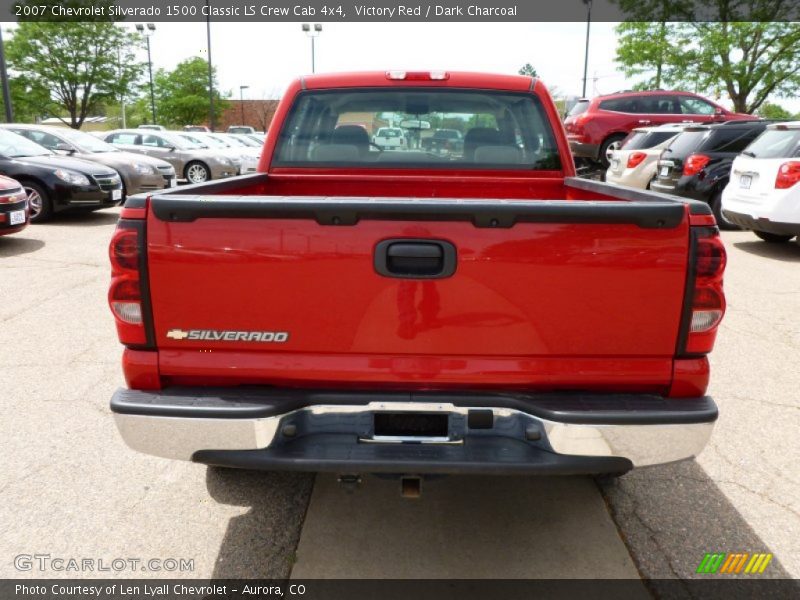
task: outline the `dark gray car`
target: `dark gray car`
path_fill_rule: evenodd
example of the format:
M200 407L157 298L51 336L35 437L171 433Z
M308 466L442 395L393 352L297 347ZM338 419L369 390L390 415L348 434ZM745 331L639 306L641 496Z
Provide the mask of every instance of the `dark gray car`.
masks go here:
M154 158L122 151L94 136L73 129L50 126L14 124L2 126L54 152L99 163L116 170L120 175L123 182L125 196L145 192L151 192L176 185L177 181L175 170L169 162Z

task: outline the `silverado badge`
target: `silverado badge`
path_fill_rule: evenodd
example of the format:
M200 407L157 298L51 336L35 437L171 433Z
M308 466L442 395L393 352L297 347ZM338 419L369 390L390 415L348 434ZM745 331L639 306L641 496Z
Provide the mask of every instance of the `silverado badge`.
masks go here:
M245 342L278 343L284 343L288 340L289 332L257 331L205 330L193 330L171 329L166 333L166 337L175 340L206 341Z

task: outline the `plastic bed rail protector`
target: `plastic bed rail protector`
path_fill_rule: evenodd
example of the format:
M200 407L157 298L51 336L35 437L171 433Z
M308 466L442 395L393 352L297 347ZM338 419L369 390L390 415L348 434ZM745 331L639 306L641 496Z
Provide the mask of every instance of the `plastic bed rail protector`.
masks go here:
M355 225L359 220L446 221L469 221L478 227L506 228L520 222L545 223L630 224L649 229L671 229L679 226L684 219L685 207L682 203L671 201L657 201L637 203L626 201L585 201L563 200L542 201L498 200L362 198L239 196L185 196L153 195L150 208L157 219L169 222L190 222L200 218L303 218L312 219L323 225Z
M706 202L684 198L679 198L668 194L647 190L641 190L611 183L603 182L576 177L566 177L565 186L588 192L609 196L632 202L666 202L688 206L690 215L714 215L710 207Z

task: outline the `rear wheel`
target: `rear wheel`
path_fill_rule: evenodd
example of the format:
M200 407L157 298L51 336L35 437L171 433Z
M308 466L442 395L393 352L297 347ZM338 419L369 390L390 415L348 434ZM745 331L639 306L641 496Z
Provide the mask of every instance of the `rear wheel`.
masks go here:
M769 243L785 243L790 241L795 236L791 235L787 235L777 234L767 232L759 231L752 231L756 236L762 240Z
M716 191L712 197L709 203L716 220L718 227L722 230L740 230L741 228L737 225L729 220L723 215L721 207L721 191Z
M185 178L192 184L202 183L211 179L210 172L207 166L200 162L195 161L188 164L185 169Z
M613 152L621 147L623 141L626 136L623 134L616 134L618 135L613 135L606 139L601 146L600 151L600 162L606 170L610 165Z
M40 223L45 221L52 217L53 211L52 202L44 188L38 184L30 182L24 182L23 187L28 197L28 202L30 213L30 219L32 223Z

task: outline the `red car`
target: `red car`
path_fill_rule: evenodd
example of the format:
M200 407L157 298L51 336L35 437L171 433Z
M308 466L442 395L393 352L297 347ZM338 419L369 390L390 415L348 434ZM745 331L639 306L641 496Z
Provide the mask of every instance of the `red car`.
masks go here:
M412 488L421 473L535 474L622 473L632 468L694 457L708 442L718 411L707 391L710 352L725 308L722 280L726 254L708 204L578 178L556 107L543 83L527 76L392 71L308 76L291 84L275 113L256 174L128 198L110 245L112 275L108 298L122 345L126 388L116 391L110 403L119 431L129 447L153 455L229 467L401 475ZM444 122L463 133L463 152L444 154L417 147L385 152L375 147L359 121L378 126Z
M28 224L30 219L27 196L20 183L13 179L0 175L0 236L15 233L25 228Z
M656 90L652 91L627 91L581 100L572 108L564 122L571 149L575 156L601 162L605 169L609 166L611 152L620 147L622 141L634 128L671 123L690 122L703 123L722 122L732 120L752 120L756 118L751 115L732 112L699 95L688 92Z

